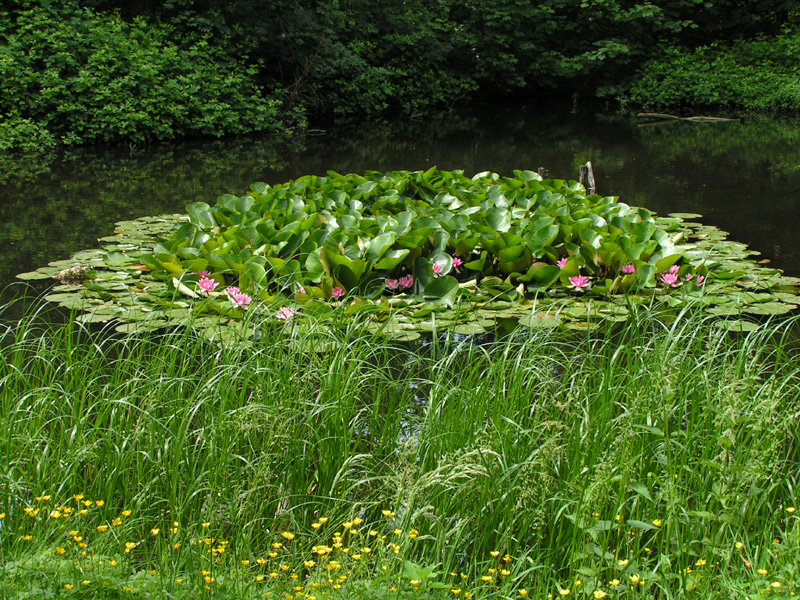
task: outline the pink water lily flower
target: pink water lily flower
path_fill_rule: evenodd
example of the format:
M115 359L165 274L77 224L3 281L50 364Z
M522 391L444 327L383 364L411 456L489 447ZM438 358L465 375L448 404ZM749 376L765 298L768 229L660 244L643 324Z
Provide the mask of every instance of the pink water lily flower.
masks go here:
M386 279L385 281L385 285L388 290L393 291L399 287L400 286L400 282L396 279Z
M239 288L234 286L230 286L224 290L224 293L230 296L241 293Z
M560 259L559 259L556 264L561 269L563 269L566 264L568 257L564 257Z
M629 274L634 274L636 271L635 267L632 264L628 263L621 268L621 272L626 275Z
M702 286L705 280L705 276L699 275L698 275L695 281L695 285L699 287L700 286Z
M207 278L209 277L211 273L203 270L204 271L201 271L195 272L195 276L196 275L200 278Z
M413 286L413 276L411 275L407 275L405 276L400 278L399 280L399 284L404 288L409 288Z
M246 310L248 305L251 303L251 297L247 294L241 293L237 293L229 296L233 304L238 307L242 308Z
M297 293L301 294L305 294L307 293L305 289L302 285L298 285L297 292Z
M275 317L279 320L288 320L292 318L295 314L295 310L289 307L281 307L276 313Z
M197 283L199 288L203 291L207 293L213 291L218 284L216 281L207 277L202 277Z
M331 296L336 299L340 298L345 295L345 291L340 287L336 287L331 290Z
M576 291L583 291L584 289L588 289L590 285L589 280L586 276L580 275L569 277L568 279L571 285L567 287Z
M679 269L678 265L671 265L667 271L667 273L668 273L672 275L677 275L679 270Z
M458 257L453 257L452 262L452 267L457 269L459 267L463 264L463 260Z
M433 266L432 264L432 269L434 276L435 277L436 277L440 276L443 270L442 266L439 264L434 264Z
M676 274L668 271L660 274L660 278L662 282L667 289L673 286L677 287L678 283L678 278Z

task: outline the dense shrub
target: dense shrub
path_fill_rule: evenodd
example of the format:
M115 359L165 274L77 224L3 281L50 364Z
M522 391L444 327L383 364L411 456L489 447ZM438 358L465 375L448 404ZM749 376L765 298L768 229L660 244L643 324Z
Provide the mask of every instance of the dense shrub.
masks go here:
M251 80L258 66L246 66L242 59L232 57L199 36L180 46L170 40L171 27L146 21L140 16L128 23L114 13L99 13L72 5L55 8L45 5L0 18L0 84L0 112L5 118L0 124L0 149L94 142L165 140L188 135L218 136L256 131L278 132L282 127L281 104L277 97L268 97Z
M752 41L729 44L713 44L692 50L670 47L661 55L648 61L640 70L631 87L618 95L623 104L630 104L646 109L657 109L718 106L769 111L796 111L800 109L800 32L771 39L760 38Z

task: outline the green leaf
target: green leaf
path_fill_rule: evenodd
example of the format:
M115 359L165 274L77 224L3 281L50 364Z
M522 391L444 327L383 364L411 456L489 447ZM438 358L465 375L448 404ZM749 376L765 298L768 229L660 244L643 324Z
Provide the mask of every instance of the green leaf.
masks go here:
M381 270L389 270L393 269L403 261L409 254L411 250L405 249L399 250L388 250L384 255L382 259L375 264L375 268Z
M364 255L365 259L373 263L377 263L380 259L387 251L395 241L398 235L392 231L378 235L369 242L369 246Z
M441 276L428 283L424 288L423 295L424 299L429 302L444 304L452 307L456 300L459 289L458 281L454 278L449 276Z
M206 230L211 229L217 225L210 209L209 205L203 202L196 202L187 205L186 209L190 217L191 222L202 230Z

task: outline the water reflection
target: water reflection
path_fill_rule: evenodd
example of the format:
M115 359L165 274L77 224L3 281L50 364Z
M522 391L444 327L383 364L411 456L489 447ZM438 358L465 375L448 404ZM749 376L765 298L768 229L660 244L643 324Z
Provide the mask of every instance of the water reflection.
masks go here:
M242 194L253 181L279 182L310 173L378 171L427 168L462 169L468 174L489 170L509 175L513 169L545 166L553 177L576 177L579 165L590 159L594 162L599 193L619 195L626 203L644 206L663 214L674 211L700 212L706 222L732 233L729 238L746 243L792 275L800 275L800 260L792 226L800 216L800 121L755 119L729 123L673 123L656 127L640 127L636 118L552 111L516 106L469 115L448 114L426 121L371 124L287 143L254 138L134 147L87 149L25 159L0 158L0 288L13 280L13 276L97 245L97 239L112 232L114 221L183 210L186 203L199 200L211 202L221 193Z

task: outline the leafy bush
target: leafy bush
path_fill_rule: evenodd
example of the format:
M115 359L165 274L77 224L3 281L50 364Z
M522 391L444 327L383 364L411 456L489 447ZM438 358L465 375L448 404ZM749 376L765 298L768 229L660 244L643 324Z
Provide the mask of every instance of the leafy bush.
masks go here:
M643 65L629 90L619 94L619 101L646 109L666 109L690 106L718 106L769 111L800 110L800 38L800 32L773 39L760 38L752 41L729 44L713 44L690 50L673 47L667 48L662 55L652 59Z
M0 19L0 86L4 90L0 110L7 117L0 125L0 149L24 148L39 144L161 140L190 135L218 136L256 131L282 131L281 102L275 97L265 97L262 90L251 82L257 68L227 54L199 36L180 46L171 41L172 28L140 17L125 23L117 13L101 14L69 4L56 9L46 5L20 12L13 18Z

